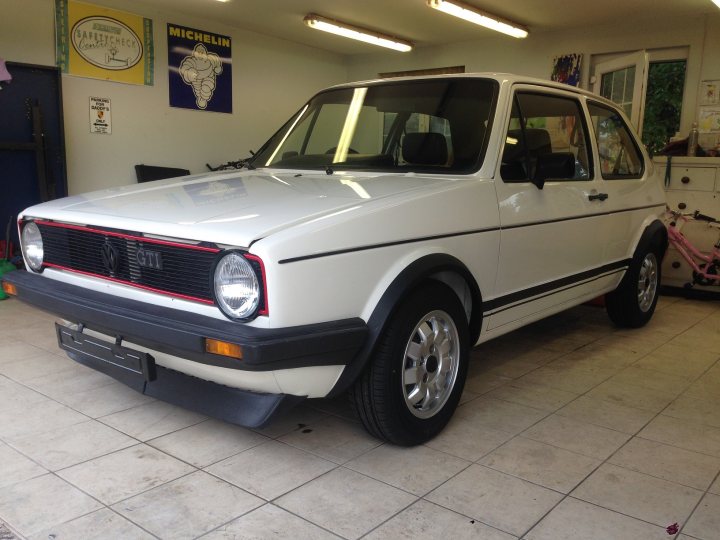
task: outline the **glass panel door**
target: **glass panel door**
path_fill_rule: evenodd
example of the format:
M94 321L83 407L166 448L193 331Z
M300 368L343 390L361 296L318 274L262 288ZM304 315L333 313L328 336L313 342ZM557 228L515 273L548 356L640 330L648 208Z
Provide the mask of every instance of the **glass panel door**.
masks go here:
M594 92L618 104L626 114L637 131L641 131L641 120L643 116L645 97L645 89L648 67L648 55L644 50L598 64L595 69L595 79L593 88Z

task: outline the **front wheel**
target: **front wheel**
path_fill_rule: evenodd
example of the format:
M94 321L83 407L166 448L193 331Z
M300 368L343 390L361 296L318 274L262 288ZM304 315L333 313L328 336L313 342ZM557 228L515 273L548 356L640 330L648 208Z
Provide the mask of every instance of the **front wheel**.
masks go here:
M421 444L437 435L447 424L458 404L466 378L469 348L469 332L465 312L453 291L440 283L431 283L413 293L403 301L380 336L374 357L351 391L351 396L355 409L367 430L374 435L395 444L406 446Z
M660 258L660 251L652 246L638 249L625 276L616 290L606 295L606 306L609 317L615 324L622 327L637 328L644 326L652 317L657 303L661 275Z

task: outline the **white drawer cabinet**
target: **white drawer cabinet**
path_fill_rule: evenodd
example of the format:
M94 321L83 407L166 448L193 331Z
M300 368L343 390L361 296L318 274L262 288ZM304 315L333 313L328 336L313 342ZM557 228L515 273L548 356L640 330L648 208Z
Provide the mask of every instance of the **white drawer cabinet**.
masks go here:
M679 165L677 166L671 163L670 179L667 191L679 191L683 192L692 191L715 192L715 188L717 168L709 167L691 167Z
M666 194L668 206L672 209L687 213L698 212L720 218L720 158L672 157L668 180L666 179ZM692 280L692 269L671 245L663 263L662 285L681 287ZM703 222L691 222L684 227L682 231L691 242L700 248L709 247L717 238L717 231ZM667 177L667 157L654 157L655 166L659 169L661 177ZM720 286L703 287L695 284L694 289L720 292Z

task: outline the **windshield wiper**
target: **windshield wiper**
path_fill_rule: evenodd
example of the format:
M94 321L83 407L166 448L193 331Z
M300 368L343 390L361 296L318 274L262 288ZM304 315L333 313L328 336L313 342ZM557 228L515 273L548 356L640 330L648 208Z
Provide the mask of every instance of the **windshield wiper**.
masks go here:
M206 163L206 167L211 171L228 170L243 169L241 168L245 167L249 170L254 170L257 168L251 163L254 159L256 154L250 151L252 157L244 158L239 160L233 161L229 161L216 167L211 166L210 164Z

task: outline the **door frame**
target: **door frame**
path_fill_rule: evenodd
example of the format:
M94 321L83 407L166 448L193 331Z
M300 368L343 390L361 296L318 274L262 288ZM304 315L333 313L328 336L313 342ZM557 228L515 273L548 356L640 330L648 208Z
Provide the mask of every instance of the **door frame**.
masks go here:
M64 118L62 84L62 78L60 70L57 66L52 66L26 63L10 61L6 61L6 65L12 76L12 68L16 67L20 68L41 70L49 72L55 75L58 91L58 119L60 127L59 142L63 157L61 166L62 174L62 189L59 197L66 197L68 194L67 157L65 139Z
M632 97L632 108L629 118L638 135L642 135L642 122L644 115L647 81L649 66L649 56L646 50L642 50L613 59L601 62L595 65L593 76L593 92L601 96L602 79L603 75L629 67L635 66L635 76Z

